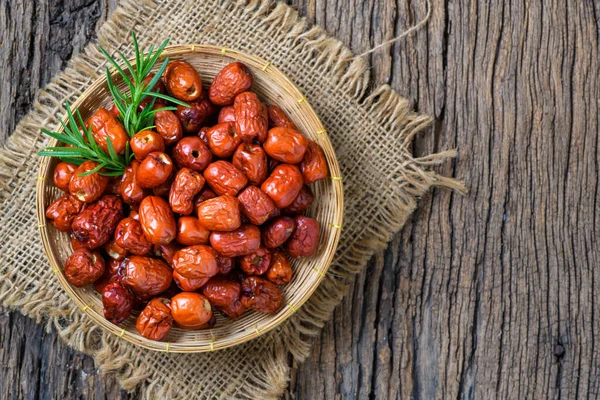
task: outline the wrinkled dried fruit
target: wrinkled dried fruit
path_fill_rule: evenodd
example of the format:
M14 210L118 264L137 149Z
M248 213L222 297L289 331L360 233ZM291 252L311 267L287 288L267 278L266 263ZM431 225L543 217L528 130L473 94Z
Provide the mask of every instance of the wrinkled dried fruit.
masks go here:
M172 316L177 326L183 329L200 329L211 320L213 314L211 305L207 298L202 294L191 292L183 292L174 296L171 300L171 310Z
M295 216L296 228L289 240L286 242L285 247L286 252L292 257L296 258L301 257L310 257L317 251L319 244L320 230L318 221L312 218L303 216Z
M242 257L240 261L240 267L243 272L247 275L263 275L268 269L271 263L271 253L267 248L261 247L253 252L249 254Z
M214 251L210 247L203 245L196 245L183 248L174 255L173 262L173 270L185 278L196 279L201 279L210 278L218 273L218 268Z
M165 142L161 135L151 130L144 130L134 135L130 140L130 147L137 161L141 161L145 159L147 155L153 152L165 152Z
M211 189L211 188L206 185L204 187L196 197L195 197L194 202L194 206L195 210L198 206L198 205L205 201L219 196Z
M184 133L191 134L197 133L200 129L207 121L207 120L217 112L217 108L213 105L206 94L202 93L198 100L187 104L191 107L180 106L178 104L176 114L181 123Z
M206 132L206 136L208 141L209 147L213 154L220 158L226 158L231 156L242 141L240 136L237 135L234 126L233 122L226 122L215 125Z
M250 89L253 83L253 78L249 69L243 64L239 62L234 62L224 67L215 77L209 89L210 100L215 104L221 106L228 106L232 104L237 95Z
M76 216L71 227L73 237L84 244L87 248L96 248L102 246L111 238L118 223L123 217L123 209L121 201L118 196L110 195L103 195L96 203L86 206L84 210Z
M166 199L168 199L172 185L175 179L177 172L176 168L174 168L173 171L167 180L161 184L153 188L152 189L152 194L156 196L162 197Z
M142 256L131 256L123 261L120 272L122 284L142 299L148 299L163 292L168 289L172 281L172 270L164 261Z
M291 204L283 209L282 208L282 213L288 215L302 214L305 211L311 206L314 200L314 196L310 187L305 185L302 188Z
M264 246L268 248L276 248L283 245L287 241L294 231L296 224L294 219L289 217L277 217L267 225L265 227L262 232L262 238Z
M202 82L199 74L189 63L180 60L170 61L164 72L163 77L167 88L174 97L180 100L187 102L193 101L199 98L202 93Z
M118 270L120 266L122 260L117 260L110 257L105 264L105 270L103 275L99 279L94 282L94 287L97 292L101 294L103 293L104 289L111 281L118 280L120 281L120 277L118 275Z
M235 122L235 110L233 106L225 106L227 107L223 107L219 113L218 118L218 122L219 124L225 122Z
M300 164L300 168L304 178L304 183L308 185L318 180L326 178L328 175L328 165L322 148L315 142L309 140L306 152L302 161Z
M163 198L156 196L147 196L141 203L139 209L139 218L146 237L150 242L156 245L162 245L170 243L176 237L176 223L174 215L168 203Z
M115 241L117 245L135 255L147 255L152 249L152 244L145 236L140 222L130 218L125 218L120 221L115 230Z
M177 224L177 234L176 238L177 242L183 245L188 246L203 244L208 244L209 240L210 231L203 226L196 217L188 216L183 216L178 219Z
M211 246L220 254L227 257L234 257L247 255L257 250L260 246L260 231L255 225L243 225L235 231L229 232L211 232L210 239Z
M257 140L262 143L266 140L268 128L268 119L267 108L258 98L253 92L245 92L237 95L234 102L235 118L235 129L238 135L240 135L243 141L250 142Z
M104 246L105 251L110 258L118 261L122 261L129 254L127 250L118 245L114 239L110 239ZM116 232L118 232L118 224L117 226Z
M119 186L119 193L123 200L124 201L129 204L139 204L148 193L139 185L136 178L138 169L140 164L138 161L134 160L126 167Z
M219 271L219 274L226 275L230 273L233 269L234 268L236 263L236 259L235 258L223 256L217 253L216 258L217 263Z
M100 175L97 171L86 176L78 176L99 167L97 166L100 165L92 161L85 161L74 171L73 176L69 184L69 193L77 198L81 201L88 203L94 202L96 200L102 195L108 183L108 177Z
M279 127L269 129L267 139L264 143L264 151L272 158L281 162L291 164L296 164L302 161L308 145L308 140L299 132L292 129Z
M238 196L241 211L248 219L252 223L256 225L261 225L269 219L274 213L276 208L274 203L268 195L259 188L255 186L247 186Z
M178 142L183 136L183 130L180 122L175 113L170 110L162 110L155 113L154 119L154 123L156 131L163 139L166 146L170 146ZM154 109L162 108L163 106L155 104Z
M176 252L180 250L183 247L174 241L173 241L168 244L164 245L159 245L154 247L154 254L159 257L163 258L171 267L173 258Z
M256 276L252 276L245 279L242 284L242 291L241 302L245 307L265 313L274 313L280 308L283 300L281 292L277 286L268 280Z
M177 165L181 168L188 168L197 171L203 171L209 165L212 160L212 154L208 148L199 137L191 136L190 137L186 137L179 141L172 151L173 157Z
M217 276L210 279L202 288L201 292L210 302L213 306L220 307L228 306L235 301L239 301L241 290L241 284L221 276Z
M162 152L152 152L146 156L146 157L140 164L137 169L137 172L135 177L138 184L143 188L153 188L167 181L173 170L173 163L170 157L166 154Z
M273 171L267 180L261 185L261 189L270 196L278 208L284 208L290 205L303 187L303 179L301 173L297 166L286 164L279 164Z
M100 108L87 120L86 125L91 131L95 141L102 150L107 154L109 154L108 143L109 138L113 148L118 155L124 152L126 145L129 140L129 136L124 128L114 115L104 108Z
M67 280L73 285L77 287L85 286L94 282L100 278L103 274L105 269L105 263L101 255L97 252L85 248L81 248L74 251L65 262L64 273Z
M102 301L104 308L104 314L105 318L114 324L119 324L124 321L130 316L133 309L134 299L133 295L117 280L113 280L105 286L102 295Z
M293 271L292 268L291 263L283 252L279 250L275 250L272 254L271 259L271 263L269 268L266 273L265 277L274 284L279 285L286 284L291 280Z
M77 167L76 165L64 162L60 162L54 169L53 178L54 185L65 192L69 193L69 185L72 178Z
M197 206L196 211L199 222L205 229L212 231L232 231L240 227L241 224L239 200L232 196L225 195L204 201Z
M192 213L194 209L194 197L200 192L204 185L205 181L204 177L199 173L187 168L183 168L179 170L171 187L169 197L169 203L173 211L180 214L187 215Z
M85 204L70 194L66 194L59 198L49 205L45 213L46 218L48 218L51 224L55 226L59 231L66 232L71 231L72 224L77 215L82 211Z
M270 128L277 127L290 128L288 129L298 130L296 126L289 118L281 108L275 105L269 105L268 110L269 126Z
M220 160L210 164L204 172L204 176L208 184L217 194L235 196L241 189L247 185L248 181L245 175L241 171L236 168L229 162Z
M263 149L260 145L254 144L242 143L237 148L233 156L232 162L235 167L244 173L250 183L256 185L262 184L266 179L269 173L267 156Z
M171 300L163 298L156 298L151 300L140 314L136 322L136 330L143 336L152 340L162 340L169 332L173 324L173 318L171 314L171 310L169 306Z

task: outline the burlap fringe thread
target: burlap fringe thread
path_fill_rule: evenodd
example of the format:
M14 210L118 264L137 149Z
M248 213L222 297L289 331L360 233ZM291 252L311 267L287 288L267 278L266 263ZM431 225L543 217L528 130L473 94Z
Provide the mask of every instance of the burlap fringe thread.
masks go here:
M278 354L271 360L285 360L288 350L297 361L303 361L310 352L310 336L317 335L345 294L351 277L362 269L374 252L385 248L393 233L399 230L416 207L418 198L432 186L441 186L465 193L465 187L455 180L441 176L427 169L457 155L454 150L441 153L408 160L402 170L406 184L389 200L384 217L374 226L365 240L353 244L352 251L337 257L320 287L311 298L290 320L274 338L278 343L273 347ZM369 80L367 65L363 59L348 60L354 55L339 40L330 37L319 27L310 27L291 7L268 0L234 1L223 1L222 5L229 12L240 13L252 23L286 30L298 47L310 50L314 62L334 75L339 90L351 96L369 112L373 119L383 124L392 132L397 132L403 148L409 149L415 135L430 126L432 118L414 113L408 102L385 84L366 97ZM175 398L179 392L156 376L142 373L143 367L131 353L132 346L111 335L106 335L82 313L63 295L60 308L46 299L56 297L57 293L45 293L43 289L34 293L26 293L27 282L16 282L14 274L4 266L0 271L0 304L17 309L39 322L46 320L48 330L54 328L70 346L93 356L102 371L115 373L124 390L132 390L146 380L146 385L141 392L144 398ZM23 167L22 160L32 158L41 146L39 127L57 125L56 117L64 113L64 100L74 101L89 78L99 76L105 61L95 46L88 46L86 51L69 62L64 74L55 78L40 92L32 110L19 124L0 155L0 195L3 207L20 181L33 178ZM274 362L265 368L252 372L250 380L234 394L241 397L258 398L279 396L287 386L289 366L280 362ZM145 0L140 4L130 0L125 0L99 32L100 43L113 51L118 44L111 39L127 36L132 27L127 24L131 16L141 19L157 5L151 0Z

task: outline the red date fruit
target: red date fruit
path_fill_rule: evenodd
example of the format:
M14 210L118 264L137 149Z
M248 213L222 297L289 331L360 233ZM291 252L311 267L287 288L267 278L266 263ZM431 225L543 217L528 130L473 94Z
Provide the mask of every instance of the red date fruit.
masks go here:
M240 300L237 300L226 306L224 306L216 308L228 317L228 318L232 319L236 319L238 318L245 312L246 308L241 302Z
M72 253L66 261L64 268L64 273L67 280L73 285L77 287L85 286L94 282L100 278L104 273L105 267L105 263L100 254L97 252L84 248L80 248Z
M152 194L156 196L163 197L167 199L168 199L173 182L174 182L177 171L175 167L167 180L161 184L153 188L152 189Z
M295 219L288 217L278 217L268 224L262 231L262 238L264 246L271 249L276 248L282 245L287 241L294 231L296 226Z
M297 166L286 164L282 164L275 167L268 179L261 185L261 189L270 196L278 208L284 208L290 205L299 193L303 186L303 178L301 173Z
M269 219L274 213L276 208L274 203L268 195L256 186L247 186L238 196L241 211L248 219L252 223L256 225L261 225Z
M69 184L69 193L77 198L81 201L88 203L94 202L96 200L102 195L108 183L108 177L103 176L96 172L86 176L79 176L79 175L95 169L99 164L92 161L85 161L74 171L73 176Z
M204 172L204 176L208 184L217 194L235 196L241 189L247 185L248 181L245 175L241 171L236 168L229 162L220 160L210 164Z
M301 214L305 211L310 207L314 200L314 196L310 187L304 185L291 204L282 210L283 213L289 215Z
M268 119L267 108L258 98L253 92L245 92L236 96L234 103L235 128L237 133L241 136L242 140L246 142L251 142L257 140L262 143L266 140L268 128Z
M275 313L281 306L283 298L281 291L275 284L265 279L256 276L252 276L245 279L242 284L242 291L241 302L246 307L264 313Z
M198 132L197 136L205 145L208 149L209 144L208 139L206 136L207 133L210 128L211 127L202 127Z
M73 237L84 244L87 248L97 248L105 244L111 237L118 223L123 217L123 209L121 201L117 196L111 195L103 195L96 203L89 205L79 214L75 218L72 225Z
M173 279L178 287L185 292L189 292L196 291L208 282L209 277L201 278L191 278L185 277L180 274L175 270L173 273Z
M241 137L237 135L234 126L233 122L226 122L215 125L206 132L206 136L208 140L209 147L213 154L220 158L226 158L232 155L241 142Z
M64 162L60 162L54 169L53 177L54 185L63 191L69 193L69 185L72 178L77 167L76 165Z
M171 94L178 99L187 102L193 101L199 98L202 93L202 82L200 76L193 66L186 62L180 60L170 61L164 72L163 76L166 86Z
M94 282L94 287L97 292L101 294L103 293L105 287L112 281L121 279L118 275L118 270L120 266L122 260L118 260L111 258L106 262L104 274L100 278Z
M301 257L311 257L317 250L319 245L320 229L318 221L312 218L303 216L295 216L296 228L289 240L286 242L285 247L286 252L292 257L296 258Z
M211 246L220 254L227 257L234 257L247 255L257 250L260 246L260 231L255 225L243 225L235 231L229 232L211 232L210 239Z
M162 340L169 332L173 324L173 318L171 314L171 310L169 306L171 300L162 298L156 298L151 300L140 314L136 322L136 330L143 336L151 340Z
M210 247L203 245L196 245L183 248L174 255L173 262L173 270L185 278L196 279L201 279L210 278L218 273L218 267L214 252Z
M170 110L161 110L156 113L154 117L154 123L156 131L163 139L166 146L171 146L178 142L183 136L183 130L180 122L175 113ZM163 106L155 104L154 109L162 108Z
M210 188L211 187L205 186L204 187L196 197L195 196L194 203L194 208L197 209L197 208L201 203L205 201L219 196Z
M205 229L212 231L232 231L240 227L241 223L239 201L234 196L225 195L204 201L198 205L196 210L199 222Z
M233 156L232 162L234 166L245 174L251 184L258 185L262 184L266 179L268 175L268 165L267 156L263 149L260 145L254 144L242 143L237 148Z
M123 261L120 271L122 284L142 299L148 299L163 292L168 289L172 281L172 270L164 261L142 256L132 256Z
M198 99L197 101L188 103L190 107L185 107L181 105L177 106L176 114L181 123L184 133L190 134L194 134L198 132L202 126L206 124L207 120L217 112L217 108L212 104L204 92Z
M167 94L167 91L164 82L161 77L159 78L152 89L150 90L153 92L163 94ZM145 90L148 91L148 86L155 76L155 73L149 73L143 80L143 82L145 86ZM156 103L157 102L162 101L165 101L159 98L155 98Z
M116 117L118 117L120 116L120 112L116 104L113 103L113 104L109 110L109 113Z
M190 216L184 216L179 218L177 225L177 232L176 241L181 244L186 246L190 246L202 244L207 244L209 240L210 231L200 224L198 218Z
M82 211L85 204L70 194L66 194L59 198L48 206L45 215L49 220L59 231L66 232L70 231L74 220L78 214Z
M169 201L171 207L174 212L185 215L191 214L194 208L194 198L200 191L204 185L205 181L204 177L199 173L187 168L182 168L177 174L170 190Z
M141 161L145 159L147 155L153 152L165 152L165 143L162 137L156 132L149 130L144 130L134 135L130 141L130 147L137 161Z
M326 159L323 150L316 142L309 140L307 148L303 159L300 164L300 168L304 178L304 183L308 185L318 180L326 178L328 175L328 168Z
M290 128L288 129L298 130L296 126L289 118L281 108L275 105L268 105L268 110L269 128L277 127Z
M215 104L219 106L228 106L234 103L236 96L250 89L253 83L253 78L249 69L243 64L239 62L234 62L224 67L215 77L209 89L210 100Z
M108 194L119 195L119 190L121 181L121 177L110 177L107 185L103 193L104 194Z
M235 111L233 106L226 106L228 107L223 107L219 113L218 118L218 123L231 122L235 122Z
M217 276L210 279L202 288L201 292L210 302L214 307L223 307L228 305L239 299L241 294L241 286L238 282L219 276Z
M174 296L171 300L171 310L172 316L177 326L183 329L203 329L213 316L212 308L207 298L201 294L192 292L183 292Z
M110 258L119 261L121 261L127 257L128 251L117 244L117 243L114 239L110 239L104 246L105 251ZM119 224L117 225L116 233L118 231Z
M139 209L139 217L142 228L147 239L152 243L156 245L164 245L169 243L176 237L176 222L172 211L169 205L163 198L156 196L147 196L141 203Z
M134 296L118 281L114 280L104 287L102 294L102 301L104 308L104 314L105 318L114 324L119 324L126 320L130 316L133 309L134 301Z
M79 249L80 248L88 248L86 244L86 243L78 241L76 238L72 237L71 236L71 241L72 249L75 250Z
M175 161L180 168L188 168L195 171L203 171L209 165L212 160L212 155L210 151L200 138L193 136L186 137L179 141L173 150L172 154Z
M253 252L249 254L242 257L240 261L240 267L243 272L247 275L261 275L265 273L268 269L271 263L271 253L267 248L261 247Z
M267 271L265 276L268 280L277 285L287 284L291 280L293 271L291 264L284 253L276 249L272 254L270 267Z
M142 161L137 169L136 180L139 185L143 188L153 188L167 181L173 170L173 165L172 161L168 155L162 152L152 152Z
M156 247L155 253L166 261L168 265L172 266L173 258L176 252L183 248L179 244L174 241L170 243L165 245L160 245Z
M231 257L226 257L221 255L217 253L216 258L219 274L223 275L227 275L228 274L232 271L235 266L235 259Z
M267 139L264 143L264 150L270 157L281 162L291 164L296 164L301 162L305 154L308 144L308 140L299 132L292 129L279 127L269 129Z
M117 245L135 255L147 255L152 249L152 244L145 236L140 222L130 218L122 219L117 226L115 232L115 241Z
M120 183L118 192L124 201L129 204L139 204L147 194L145 190L138 183L136 178L140 163L134 159L125 169Z
M121 124L114 115L104 108L101 108L87 120L86 125L91 131L95 141L98 145L105 153L109 154L108 145L109 138L113 148L118 155L124 152L126 145L129 140L129 136Z

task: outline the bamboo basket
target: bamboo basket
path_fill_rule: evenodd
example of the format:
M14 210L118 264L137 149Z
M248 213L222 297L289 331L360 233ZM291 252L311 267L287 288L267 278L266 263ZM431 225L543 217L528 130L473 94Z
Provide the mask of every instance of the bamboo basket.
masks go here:
M294 274L292 281L282 287L284 302L280 310L273 314L264 314L250 310L237 320L230 320L215 312L216 326L209 330L190 331L173 327L167 337L160 341L147 340L136 331L135 324L139 312L134 312L130 318L118 326L104 319L101 297L91 285L81 288L74 287L66 279L63 272L64 263L72 251L69 235L55 229L45 218L45 208L63 193L53 185L53 171L59 159L43 157L41 161L36 197L38 222L42 241L52 269L64 289L79 308L100 326L122 339L147 349L170 352L187 353L212 351L240 344L264 334L281 324L302 306L316 289L324 277L335 253L342 227L343 211L343 188L338 161L326 132L317 115L299 89L278 69L263 59L226 48L192 44L167 47L160 58L181 59L193 65L200 73L206 89L216 74L227 64L236 61L242 62L252 71L254 78L253 89L266 104L277 104L287 113L302 133L322 146L329 166L330 176L311 185L316 200L307 214L320 221L321 235L318 251L313 257L293 261ZM80 111L85 121L100 107L105 107L112 103L105 76L94 82L73 104L72 108ZM112 80L122 89L125 85L115 72ZM49 145L56 145L56 140L52 139Z

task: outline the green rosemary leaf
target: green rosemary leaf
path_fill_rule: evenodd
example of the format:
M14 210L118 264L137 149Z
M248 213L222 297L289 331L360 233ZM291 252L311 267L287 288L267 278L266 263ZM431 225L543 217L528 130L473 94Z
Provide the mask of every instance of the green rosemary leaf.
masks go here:
M64 157L60 157L58 158L62 161L73 164L80 166L83 162L87 161L83 158L78 158Z
M96 172L105 167L105 165L104 163L100 163L99 165L92 169L82 173L77 176L82 177L88 176Z
M74 146L78 146L79 143L67 134L61 134L57 132L51 132L43 128L41 128L42 133L43 133L63 143L69 144Z
M143 95L150 96L163 99L176 104L189 108L191 107L190 105L184 102L174 98L170 96L159 93L153 92L143 92Z
M155 48L154 44L152 44L147 52L147 53L146 57L143 57L143 62L144 66L147 65L148 65L148 61L149 61L153 54L154 46Z
M115 60L100 46L99 45L99 49L102 53L113 66L119 73L123 79L130 89L132 91L134 90L134 86L132 82L130 80L127 75ZM110 71L107 67L107 78L111 76Z
M124 63L129 71L134 81L136 87L140 86L140 80L138 75L129 61L120 51L119 54ZM136 68L140 68L138 67L136 66Z
M114 177L123 175L124 171L124 169L120 169L122 170L117 170L113 172L110 172L106 171L100 172L101 175L110 177Z
M74 154L69 152L65 152L56 150L43 150L36 153L40 156L57 157L70 157L81 158L85 158L85 155Z
M135 33L136 32L131 32L133 42L135 55L136 63L138 70L142 67L140 51ZM139 84L139 81L135 83Z
M153 67L157 62L164 49L168 44L170 39L166 39L149 59L148 64L147 62L146 67L143 72L145 77L150 71L151 71ZM168 58L164 61L163 65L166 69L167 62L168 64L169 59ZM162 72L164 72L164 67L159 70L162 71L156 74L162 76Z
M119 161L118 156L113 146L111 138L107 136L106 140L107 142L107 146L109 153L109 155L112 161L117 162Z
M126 144L125 153L125 163L128 164L129 164L130 160L130 149L129 140Z
M176 111L177 109L176 107L168 106L164 107L163 107L151 110L151 111L148 112L151 114L156 114L157 112L164 111Z

